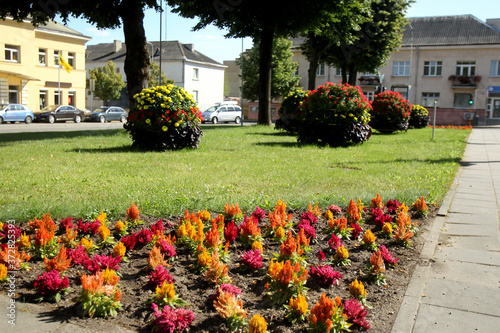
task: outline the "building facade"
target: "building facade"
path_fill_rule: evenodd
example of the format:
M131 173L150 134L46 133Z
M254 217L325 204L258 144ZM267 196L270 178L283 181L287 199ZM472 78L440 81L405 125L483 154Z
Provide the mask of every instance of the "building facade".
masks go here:
M427 107L432 118L435 102L437 107L436 120L437 124L450 124L463 125L469 123L468 119L475 116L475 122L481 125L500 123L500 19L494 19L484 22L471 15L453 16L410 18L409 23L405 28L401 46L391 56L386 65L376 74L367 73L358 75L357 82L370 100L379 91L384 89L398 91L413 104L417 104ZM322 65L318 69L316 85L320 85L326 82L338 82L341 78L340 70ZM301 40L294 41L294 58L299 64L300 86L307 87L307 72L309 64L297 47Z
M174 80L174 84L183 88L187 91L192 94L200 109L203 110L223 100L224 96L224 72L225 66L197 51L195 49L193 44L184 44L177 41L162 41L160 50L160 42L148 42L148 45L151 49L152 61L159 63L161 54L161 69L169 79ZM114 62L117 68L117 72L123 75L126 83L126 75L124 69L124 64L126 53L126 45L120 41L115 41L112 43L103 43L95 45L90 45L87 47L86 64L87 69L104 66L110 60ZM87 108L94 108L100 106L101 101L97 100L92 100L88 94ZM126 96L120 101L114 101L122 107L128 108L128 101Z
M0 42L0 46L3 50L0 54L0 104L17 103L24 104L35 112L39 111L46 106L58 104L72 105L84 111L85 105L85 43L91 39L76 31L53 21L49 21L46 25L35 27L27 19L21 23L8 18L0 22L0 33L3 37ZM72 66L73 70L69 73L59 65L59 56Z

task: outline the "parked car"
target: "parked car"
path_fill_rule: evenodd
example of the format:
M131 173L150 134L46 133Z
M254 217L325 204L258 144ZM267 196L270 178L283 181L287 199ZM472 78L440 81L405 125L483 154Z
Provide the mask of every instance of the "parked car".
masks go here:
M216 104L216 105L211 107L202 113L203 120L202 121L203 123L207 122L211 122L216 125L219 122L234 122L239 125L243 116L241 107L239 107L235 101L225 101Z
M119 107L112 106L108 107L103 106L93 111L90 117L89 121L98 121L102 123L109 122L114 120L121 121L122 123L126 122L128 117L127 113L123 108Z
M53 123L57 121L73 121L76 123L80 123L85 118L84 111L78 109L73 106L67 105L51 105L53 106L48 106L42 109L40 113L37 113L36 117L36 121Z
M31 123L34 119L34 115L31 109L24 105L20 104L0 104L0 124L4 122L9 122L13 123L17 121L21 122L23 121L27 124Z

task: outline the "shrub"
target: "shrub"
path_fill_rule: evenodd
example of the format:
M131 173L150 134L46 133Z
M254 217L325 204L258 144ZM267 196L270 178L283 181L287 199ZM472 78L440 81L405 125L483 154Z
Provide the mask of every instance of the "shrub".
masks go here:
M293 134L297 133L299 124L297 119L300 107L303 102L307 97L308 91L301 90L303 88L299 88L289 93L290 94L283 99L280 109L278 110L279 118L276 122L275 129L281 129Z
M411 113L409 121L409 126L416 128L423 128L428 126L430 120L429 118L429 114L428 110L424 107L419 105L413 105L411 111Z
M391 133L397 131L406 131L408 128L408 122L411 111L411 107L408 101L402 97L400 93L391 91L387 91L376 95L372 105L373 109L371 115L370 126L382 133Z
M359 87L341 84L327 83L310 92L301 106L299 116L298 142L328 144L332 146L341 146L363 142L369 139L371 134L371 130L368 124L370 117L371 106Z
M133 146L149 150L172 150L190 147L197 148L202 134L199 124L201 121L201 114L192 96L183 89L177 86L171 84L166 86L159 86L146 89L135 95L136 105L129 113L128 120L124 127L128 131L132 138L133 142Z

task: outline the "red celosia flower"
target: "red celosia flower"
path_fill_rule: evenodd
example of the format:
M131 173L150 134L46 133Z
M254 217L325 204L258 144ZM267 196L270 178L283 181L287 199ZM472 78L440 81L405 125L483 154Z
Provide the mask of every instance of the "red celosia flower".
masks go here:
M320 263L324 261L326 257L324 253L320 250L319 249L318 255L318 259L320 262Z
M172 277L169 273L167 269L162 265L157 265L159 266L156 266L155 270L151 272L148 276L148 282L146 286L156 288L154 287L161 286L165 281L169 284L174 282Z
M260 249L254 249L256 250L244 251L243 254L239 256L242 260L242 264L248 267L253 270L262 268L263 266L263 262L262 264L263 258Z
M339 237L338 237L334 234L332 234L332 236L330 240L328 242L330 248L334 251L336 251L339 247L344 246L344 245Z
M400 258L393 258L390 252L385 246L386 245L382 245L379 249L385 262L391 265L396 265L399 259Z
M361 327L366 330L370 329L370 326L366 319L367 311L365 307L360 303L358 299L353 298L349 299L346 299L344 302L343 314L344 314L348 317L348 321L352 322L352 323Z
M111 256L101 255L95 254L92 260L87 260L84 265L84 268L90 271L94 274L98 272L107 268L111 270L118 271L120 268L119 264L122 260L120 256L115 258Z
M160 249L163 254L168 258L175 257L176 255L175 247L167 241L165 240L161 240L159 244Z
M153 234L155 234L157 230L158 231L164 231L163 221L162 220L158 220L155 224L152 225L150 229Z
M82 265L89 259L86 248L85 246L79 246L73 249L69 248L65 250L69 259L70 257L74 265Z
M154 303L152 303L153 314L155 318L152 322L154 326L157 326L157 331L160 332L169 332L167 333L181 332L191 325L195 318L194 314L191 310L183 309L184 308L171 309L170 306L166 305L161 312L158 310L158 306Z
M78 233L84 235L82 234L91 235L96 235L101 224L100 221L96 220L93 222L89 222L83 223L81 219L80 218L77 224Z
M74 228L73 221L72 223L73 219L72 217L69 217L62 220L61 221L59 225L59 231L63 233L66 232L66 228Z
M382 210L379 208L371 208L372 221L378 226L382 228L384 224L388 222L392 222L392 218L390 215L384 214Z
M396 212L398 208L403 204L399 203L397 199L393 200L388 200L386 203L387 208L389 213L391 213L391 214Z
M135 234L133 234L128 236L122 237L121 241L125 246L127 250L128 251L133 250L137 242L137 238Z
M266 215L264 210L262 210L258 205L255 210L252 214L252 218L253 216L256 220L261 221Z
M212 301L216 299L220 296L221 292L221 291L227 294L232 294L236 296L242 295L241 294L241 290L237 287L231 284L226 283L222 283L217 289L214 295L210 296L210 300L212 300Z
M145 245L151 242L152 241L153 233L151 230L145 229L143 227L143 229L136 233L135 234L137 241L138 245L140 246Z
M39 275L34 283L35 289L41 294L45 296L54 295L65 289L69 287L69 281L67 277L62 277L59 271L53 270L48 272L44 272L41 276Z
M316 233L314 227L310 225L310 221L305 219L301 221L297 227L299 230L302 229L304 230L304 233L307 238L312 239L316 239Z
M307 212L302 214L301 217L301 221L304 220L308 220L310 223L310 225L313 225L317 223L318 221L317 217L315 216L313 212L309 211Z
M352 227L351 234L351 239L355 240L358 239L362 231L362 227L358 224L353 222L352 224L351 222L351 229Z
M343 277L338 271L334 270L331 266L321 264L317 266L312 266L310 271L311 275L312 276L321 284L325 286L329 287L336 283L337 283L337 281Z
M341 207L337 206L333 204L329 207L329 210L333 213L341 213L342 211Z
M224 237L226 241L226 242L233 243L236 238L238 234L238 227L235 226L234 221L230 221L226 226L224 230Z

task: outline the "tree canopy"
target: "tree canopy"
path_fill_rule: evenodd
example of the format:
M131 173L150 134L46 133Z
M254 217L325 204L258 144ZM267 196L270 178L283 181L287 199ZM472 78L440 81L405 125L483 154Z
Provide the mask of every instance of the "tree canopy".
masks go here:
M300 77L296 75L298 63L292 60L293 54L290 49L293 43L284 37L274 38L272 58L271 98L276 99L285 96L299 84ZM243 61L243 94L244 98L254 101L259 98L259 69L258 65L260 44L258 39L249 51L245 52L242 57L236 60L237 65L241 67Z
M109 61L102 67L97 67L93 69L89 69L89 75L90 79L95 79L95 89L94 94L99 98L104 101L105 105L108 105L109 101L113 99L118 101L121 97L121 92L126 85L123 79L122 75L116 72L116 66L113 61Z

